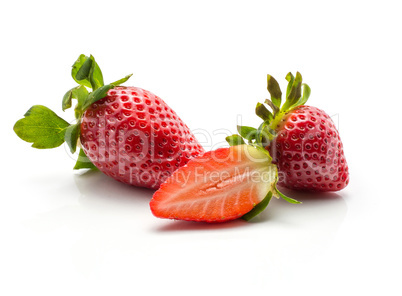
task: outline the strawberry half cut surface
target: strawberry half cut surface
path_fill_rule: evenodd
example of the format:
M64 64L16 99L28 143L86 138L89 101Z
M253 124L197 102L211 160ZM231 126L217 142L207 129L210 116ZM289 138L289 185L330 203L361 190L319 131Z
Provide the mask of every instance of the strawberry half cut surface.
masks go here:
M269 151L273 159L273 163L277 165L279 177L278 185L297 190L310 191L337 191L346 187L349 182L349 172L341 139L334 123L328 114L318 108L305 105L311 93L310 87L302 82L302 75L298 71L295 77L289 72L286 77L288 84L285 101L282 105L282 93L278 83L272 76L268 75L268 90L271 96L271 100L265 100L264 104L258 102L255 111L263 121L258 128L243 126L238 126L239 135L233 135L226 138L230 145L239 145L247 142L264 148Z
M275 165L271 163L271 159L268 153L261 148L248 145L239 145L228 148L223 148L207 152L203 155L192 159L187 164L176 171L168 178L154 194L150 202L151 211L156 217L191 221L224 222L242 217L248 220L260 213L268 204L272 196L281 197L292 203L300 203L285 196L276 189L277 176L277 170Z

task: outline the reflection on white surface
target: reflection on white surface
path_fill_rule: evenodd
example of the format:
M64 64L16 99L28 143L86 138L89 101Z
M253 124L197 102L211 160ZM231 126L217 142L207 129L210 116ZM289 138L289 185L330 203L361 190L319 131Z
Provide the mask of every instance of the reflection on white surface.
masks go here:
M90 209L107 210L108 213L112 207L126 208L131 206L148 204L148 203L154 192L154 190L145 188L135 187L121 183L97 171L89 171L82 174L75 174L74 179L75 183L81 195L79 199L80 204L84 207Z
M45 278L55 287L62 285L65 279L78 284L81 293L105 295L115 294L123 295L134 284L136 292L151 286L155 277L166 292L177 289L175 278L180 277L180 291L186 291L200 285L201 278L210 284L198 288L199 294L209 294L211 286L216 285L221 294L228 289L242 293L269 291L278 295L293 295L302 287L309 289L313 286L316 291L326 290L335 278L344 282L352 281L353 276L358 271L360 284L371 274L370 270L362 269L377 240L372 234L373 229L380 234L380 227L367 210L377 211L381 209L374 199L362 204L362 197L354 198L359 187L353 183L347 190L336 193L299 193L281 189L284 193L303 202L298 206L274 198L263 213L250 222L239 220L221 224L212 224L158 219L151 215L149 205L153 190L137 188L120 183L98 172L73 175L67 172L53 173L48 172L29 179L31 190L44 193L32 197L27 194L14 201L15 208L25 208L20 224L11 225L10 237L14 237L16 241L9 248L14 255L6 259L9 277L16 279L20 277L28 279L29 285L18 287L22 295L34 286L40 288ZM381 228L382 241L385 246L387 234L392 231ZM233 279L241 277L241 285L235 287ZM387 266L387 261L376 260L377 266ZM32 277L40 265L41 275ZM71 286L70 293L77 289ZM53 182L47 186L48 180ZM9 284L16 285L15 281Z
M110 250L128 247L134 243L141 225L136 223L149 213L148 203L152 195L153 191L147 189L137 188L120 183L99 172L85 172L87 173L74 175L74 182L79 193L77 203L66 205L44 213L39 214L34 218L24 222L25 226L38 233L46 233L50 236L62 232L69 232L72 236L70 251L71 259L77 270L87 275L103 261L105 254Z
M293 205L281 200L272 200L266 211L250 222L240 220L219 224L212 224L158 219L152 216L148 203L154 191L135 187L120 183L98 172L88 172L80 175L74 175L74 181L79 194L76 204L66 205L38 215L24 223L26 227L49 240L61 233L69 234L68 251L73 267L83 276L89 278L98 273L108 273L109 269L128 269L127 262L145 265L149 263L168 265L174 265L173 270L179 271L186 266L188 257L197 254L196 258L192 258L201 268L207 268L210 258L231 267L233 257L239 257L257 262L256 268L260 269L261 277L268 274L279 280L283 280L293 272L299 272L292 265L301 258L315 258L324 251L336 234L347 212L346 202L339 194L317 194L291 192L283 190L286 194L302 201L303 205Z

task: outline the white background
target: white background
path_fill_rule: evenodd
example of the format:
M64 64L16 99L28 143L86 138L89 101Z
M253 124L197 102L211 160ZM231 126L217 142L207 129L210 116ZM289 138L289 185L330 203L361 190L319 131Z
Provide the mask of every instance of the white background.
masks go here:
M402 46L400 42L402 23L398 1L64 1L2 1L0 12L1 44L1 159L2 168L0 210L0 295L258 295L363 295L367 293L386 295L400 295L402 198L400 191L400 127ZM153 191L123 185L99 173L73 173L74 157L68 154L65 146L50 150L37 150L19 139L12 130L13 124L34 104L45 104L69 121L73 120L72 111L61 112L61 97L75 84L70 75L70 67L80 53L93 54L102 68L106 83L134 73L128 84L148 89L164 99L194 131L202 129L213 136L199 138L207 150L223 146L226 131L234 132L240 115L243 124L255 126L259 120L254 114L254 104L267 98L266 74L272 74L285 88L287 71L300 71L312 90L309 104L323 109L334 118L338 125L350 170L350 185L340 192L331 194L289 194L303 201L303 205L293 205L275 199L263 214L251 222L238 221L217 225L161 220L152 216L148 204Z

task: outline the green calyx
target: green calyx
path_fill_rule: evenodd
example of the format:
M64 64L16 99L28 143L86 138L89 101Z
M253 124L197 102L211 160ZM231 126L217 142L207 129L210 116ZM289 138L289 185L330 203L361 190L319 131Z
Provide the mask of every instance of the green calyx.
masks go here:
M74 108L76 123L70 124L47 107L40 105L35 105L26 112L23 118L17 121L13 128L16 134L23 140L32 143L32 147L42 149L48 149L57 147L66 142L68 145L71 153L75 153L79 142L81 118L86 110L95 102L105 97L109 90L127 81L133 74L127 76L110 84L104 85L103 76L101 71L93 56L86 56L81 54L72 66L71 76L79 84L66 92L62 99L62 110L64 111L72 107L72 101L74 98L77 102ZM82 149L80 149L79 156L74 169L79 169L83 168L96 169L87 157Z
M250 126L238 126L237 129L239 133L226 138L227 142L232 146L247 142L248 144L253 145L260 146L265 148L276 136L275 128L285 114L299 106L304 105L307 101L310 95L311 91L310 87L306 84L302 82L302 76L298 71L295 76L289 72L285 77L288 82L286 93L286 100L282 103L282 92L278 83L271 75L267 75L267 89L270 94L271 99L267 99L262 103L257 103L255 110L256 115L262 119L262 122L258 128L248 127Z

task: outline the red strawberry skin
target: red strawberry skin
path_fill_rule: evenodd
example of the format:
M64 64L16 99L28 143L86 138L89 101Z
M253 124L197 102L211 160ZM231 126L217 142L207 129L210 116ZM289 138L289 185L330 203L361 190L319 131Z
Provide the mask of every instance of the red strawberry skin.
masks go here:
M106 97L91 105L85 112L82 118L80 139L82 147L86 155L99 170L117 180L131 185L156 189L177 169L185 164L193 157L204 153L204 149L197 141L193 134L172 109L161 99L149 91L136 87L116 87L109 91Z
M297 190L324 191L337 191L342 189L347 186L349 179L348 166L344 155L343 146L338 132L331 118L323 111L314 107L302 105L285 114L277 125L273 127L277 131L277 136L274 141L269 147L270 152L273 159L273 163L277 164L279 172L279 180L278 185Z

